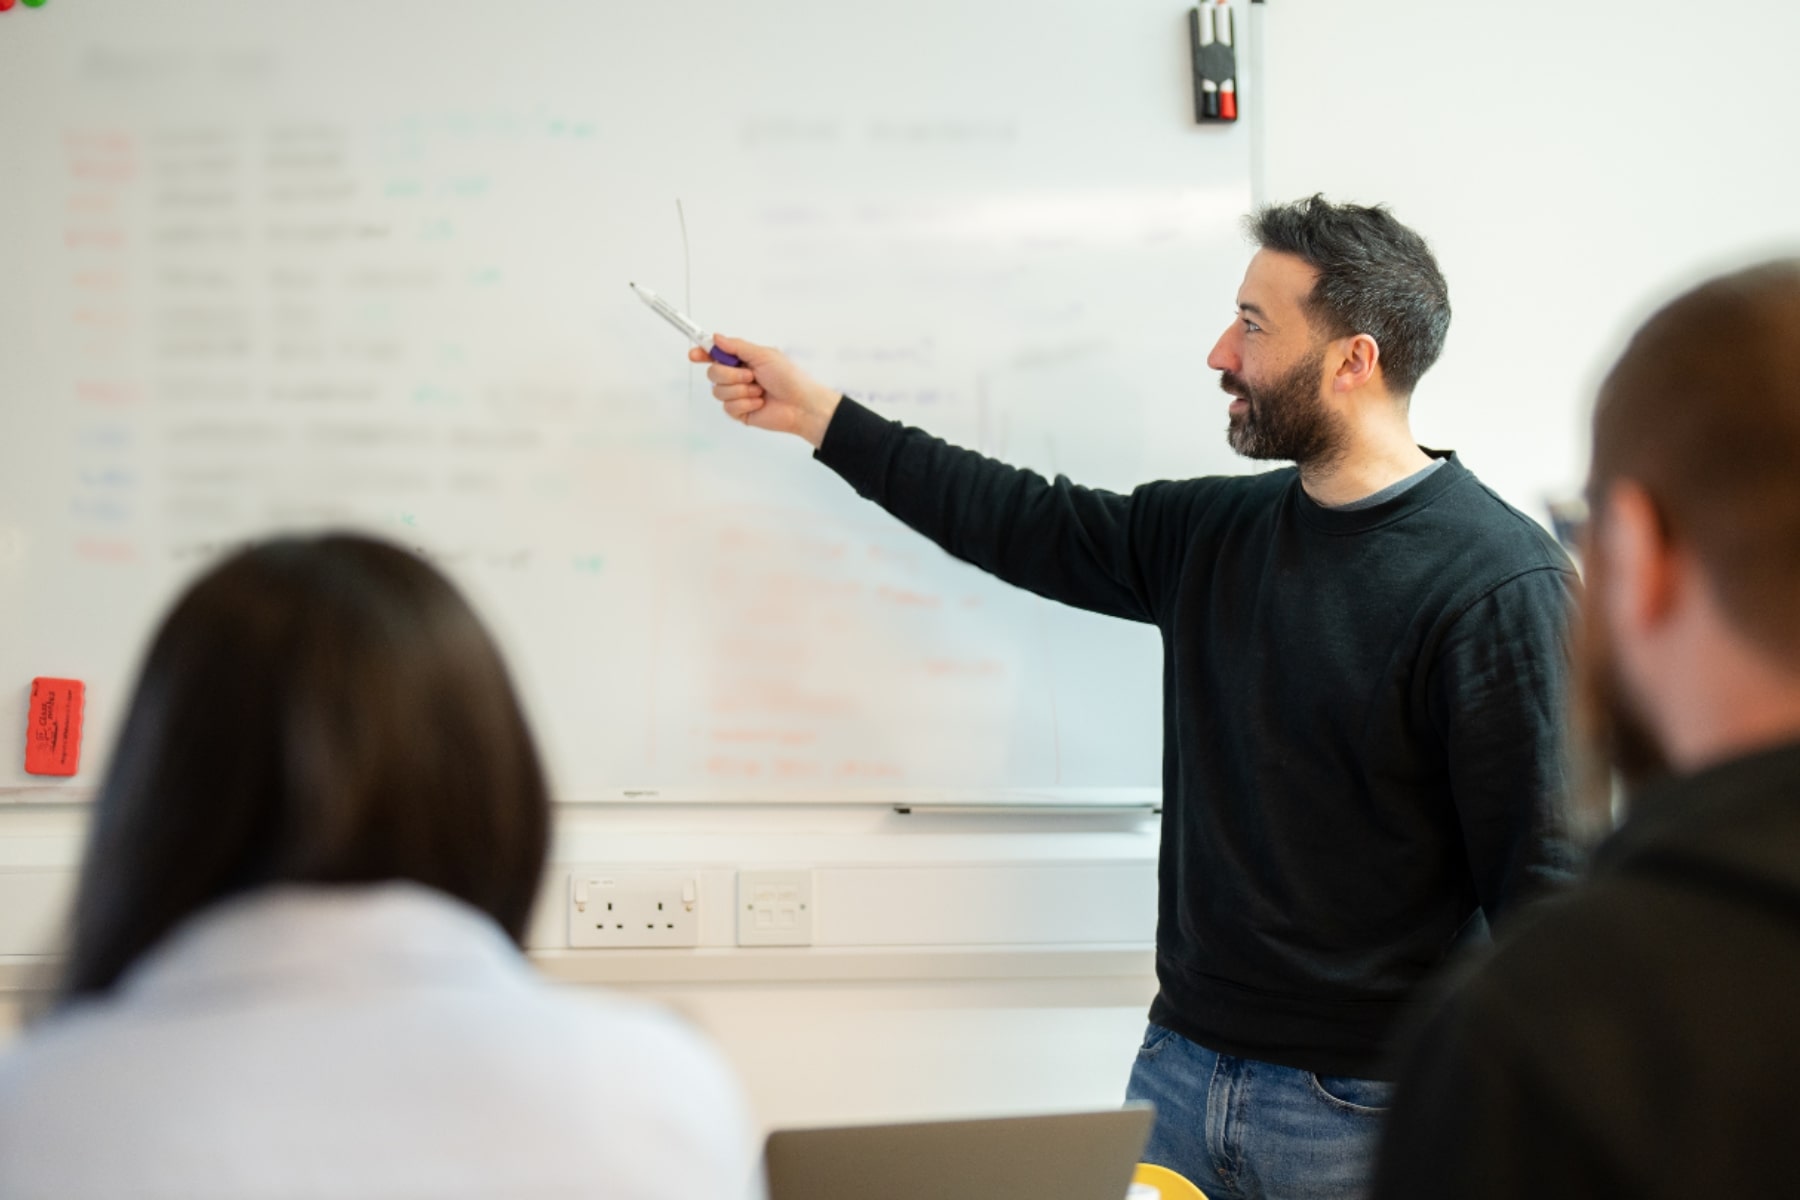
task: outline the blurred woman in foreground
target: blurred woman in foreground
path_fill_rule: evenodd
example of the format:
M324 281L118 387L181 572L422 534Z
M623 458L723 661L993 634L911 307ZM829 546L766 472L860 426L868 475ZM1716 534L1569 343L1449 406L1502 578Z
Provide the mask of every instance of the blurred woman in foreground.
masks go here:
M462 597L432 568L395 548L356 536L276 540L239 553L204 576L178 602L152 643L94 812L57 1008L0 1060L0 1196L604 1197L627 1200L746 1194L756 1151L738 1090L717 1055L675 1019L622 998L552 990L532 973L520 950L545 859L549 817L542 767L499 652Z

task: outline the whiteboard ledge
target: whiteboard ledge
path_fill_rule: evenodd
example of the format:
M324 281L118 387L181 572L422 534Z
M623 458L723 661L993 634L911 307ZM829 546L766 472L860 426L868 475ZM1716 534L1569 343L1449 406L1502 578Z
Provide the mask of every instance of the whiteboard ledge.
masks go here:
M1126 787L1117 788L967 789L914 788L768 790L648 787L611 789L585 795L561 797L559 803L569 805L641 805L661 807L753 806L864 807L934 811L960 809L1019 811L1068 809L1110 811L1161 810L1162 796L1160 788Z
M1161 811L1163 797L1159 788L936 789L932 788L756 790L736 789L635 787L610 789L554 797L555 805L573 807L820 807L883 808L921 812L968 810L989 812L1077 810L1087 812ZM93 786L0 785L0 804L60 806L92 803L99 790Z
M0 804L60 806L89 803L96 797L98 789L87 785L76 786L47 784L26 784L22 785L0 785Z

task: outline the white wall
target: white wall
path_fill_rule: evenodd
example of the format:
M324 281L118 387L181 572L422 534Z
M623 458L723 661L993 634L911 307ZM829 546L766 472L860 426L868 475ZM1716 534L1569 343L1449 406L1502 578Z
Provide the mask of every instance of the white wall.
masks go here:
M1586 424L1592 390L1631 326L1696 272L1781 248L1800 251L1800 157L1793 150L1792 121L1800 110L1799 7L1771 0L1712 6L1675 0L1573 0L1569 3L1507 6L1454 0L1271 0L1264 8L1266 196L1280 201L1322 190L1335 199L1383 202L1432 241L1448 279L1455 315L1445 355L1414 397L1415 431L1426 444L1458 448L1473 469L1516 505L1540 517L1545 495L1579 490L1585 470Z

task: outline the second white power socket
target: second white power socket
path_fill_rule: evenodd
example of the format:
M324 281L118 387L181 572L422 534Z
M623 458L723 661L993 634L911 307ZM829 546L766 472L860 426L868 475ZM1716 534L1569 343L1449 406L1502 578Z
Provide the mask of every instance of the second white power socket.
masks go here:
M691 947L699 945L698 872L678 870L653 870L576 867L571 871L568 907L570 947L628 948Z

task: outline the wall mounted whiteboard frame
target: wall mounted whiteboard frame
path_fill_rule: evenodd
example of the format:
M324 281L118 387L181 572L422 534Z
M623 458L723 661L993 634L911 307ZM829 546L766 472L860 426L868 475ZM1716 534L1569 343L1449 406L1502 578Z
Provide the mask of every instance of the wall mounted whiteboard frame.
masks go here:
M1011 461L1120 491L1151 478L1232 470L1200 355L1225 319L1246 248L1236 227L1250 191L1247 132L1193 126L1183 15L1149 3L1039 6L1025 23L1004 4L927 3L901 22L821 0L655 6L316 4L173 0L157 7L91 0L9 26L0 68L42 103L0 114L0 143L26 180L0 252L25 268L0 283L0 300L25 317L0 329L0 412L29 434L0 451L0 604L26 633L0 650L0 731L24 726L13 682L49 672L88 680L91 718L83 777L51 788L0 764L5 798L79 797L101 770L143 639L178 584L245 535L342 523L419 546L472 594L514 663L562 801L738 803L891 803L891 793L1013 805L1018 794L1128 807L1159 775L1160 679L1155 632L1049 606L946 560L784 444L725 423L678 357L682 347L625 292L628 277L677 293L688 285L672 202L682 199L693 242L691 310L713 325L769 338L882 411ZM786 615L745 638L737 614L757 605ZM830 637L806 662L792 653L798 633ZM746 60L764 68L754 98L736 85Z

